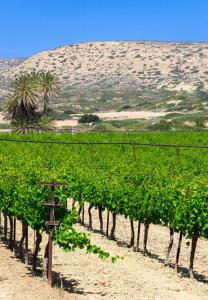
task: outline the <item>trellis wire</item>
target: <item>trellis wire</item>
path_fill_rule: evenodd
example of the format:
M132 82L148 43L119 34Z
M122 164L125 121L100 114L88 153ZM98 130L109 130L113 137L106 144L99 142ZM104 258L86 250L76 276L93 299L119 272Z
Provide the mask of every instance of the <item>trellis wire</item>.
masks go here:
M208 149L208 146L204 145L190 145L170 144L157 144L149 143L129 142L82 142L77 142L57 141L50 141L30 140L25 140L9 139L5 139L1 138L0 141L1 142L9 142L24 143L43 144L50 144L69 145L121 145L140 146L155 147L178 148L187 148L204 149Z

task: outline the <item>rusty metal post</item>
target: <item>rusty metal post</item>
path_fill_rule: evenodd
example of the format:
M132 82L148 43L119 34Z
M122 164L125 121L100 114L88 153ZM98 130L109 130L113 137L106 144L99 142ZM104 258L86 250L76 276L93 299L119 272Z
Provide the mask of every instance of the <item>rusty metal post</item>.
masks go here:
M176 149L176 153L177 161L178 165L180 165L180 148L178 147L174 148Z
M48 249L48 258L47 271L48 283L51 287L52 283L52 252L53 248L52 237L52 229L50 229L49 234Z
M47 272L48 282L49 286L52 286L52 256L53 246L52 235L54 226L58 225L60 223L55 221L55 213L54 208L58 206L62 206L62 203L56 203L55 200L55 187L58 186L68 186L68 184L66 183L60 183L53 181L51 182L43 182L39 183L39 185L51 187L50 200L49 202L44 202L44 205L50 207L50 218L49 222L45 222L47 223L45 224L49 226L48 248L47 259Z
M52 237L52 227L53 225L50 225L49 233L48 246L48 258L47 271L48 283L51 287L52 283L52 252L53 248ZM51 196L50 194L51 205L54 201L55 197L55 186L51 186ZM50 215L50 222L51 224L55 221L54 218L54 206L51 206ZM55 206L55 203L54 204Z

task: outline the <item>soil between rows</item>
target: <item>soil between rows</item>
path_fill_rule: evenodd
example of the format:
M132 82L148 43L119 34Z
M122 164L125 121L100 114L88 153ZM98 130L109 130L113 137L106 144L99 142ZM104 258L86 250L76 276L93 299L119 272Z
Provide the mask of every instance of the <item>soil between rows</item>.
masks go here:
M60 286L60 277L65 291L56 288L52 289L39 277L33 277L29 269L17 259L13 257L11 252L1 243L0 246L0 299L16 300L23 299L30 300L41 299L74 299L83 300L100 299L143 300L178 299L203 300L208 299L208 264L207 241L199 239L197 247L194 270L196 271L196 279L191 279L187 277L187 270L189 263L189 258L190 246L186 245L187 240L183 240L181 252L179 273L177 274L171 267L175 260L176 250L178 239L178 234L174 239L174 245L170 259L170 266L165 267L164 261L169 235L169 231L166 227L150 225L148 245L149 256L144 256L142 252L136 253L127 247L130 240L130 222L122 217L117 217L116 237L116 241L109 240L103 235L97 232L99 228L98 213L95 209L93 212L93 225L94 231L90 232L85 228L78 224L76 226L79 231L84 231L89 233L93 242L114 255L124 256L124 259L112 264L110 260L101 260L94 255L90 254L86 254L82 249L71 253L65 253L55 245L53 251L53 268L56 286ZM41 262L47 241L47 235L44 236L39 257ZM34 239L32 229L29 232L29 246L32 252ZM21 226L18 222L17 240L20 239ZM87 209L86 207L85 216L85 221L88 222ZM135 221L135 232L138 231L136 227L137 223ZM104 213L104 222L106 219L106 213ZM140 245L142 249L142 240Z

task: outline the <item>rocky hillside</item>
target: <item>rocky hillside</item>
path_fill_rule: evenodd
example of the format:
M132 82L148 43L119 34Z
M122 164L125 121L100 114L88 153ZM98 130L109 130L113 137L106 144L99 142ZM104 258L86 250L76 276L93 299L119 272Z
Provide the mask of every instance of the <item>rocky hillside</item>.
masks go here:
M11 76L8 77L8 72L19 65L24 61L24 59L20 59L16 58L18 59L0 59L0 96L1 96L8 92L7 91L9 88L10 82L13 77L14 76L9 77Z
M163 100L168 96L169 100L175 93L175 91L186 91L191 92L202 84L208 90L208 43L177 43L143 42L96 42L94 43L84 43L71 45L40 53L29 58L21 62L14 63L8 61L4 63L0 59L0 89L5 91L8 87L8 84L16 74L25 71L29 71L34 69L41 70L51 70L55 72L60 79L63 85L64 91L62 98L55 101L53 105L60 106L71 107L75 110L81 107L86 110L111 109L121 109L126 105L130 107L134 107L140 105L145 109L145 103L154 103L154 107L158 99Z
M16 59L0 59L0 73L2 76L3 74L4 76L3 71L7 71L12 68L17 66L24 61L24 59L20 59L18 58Z

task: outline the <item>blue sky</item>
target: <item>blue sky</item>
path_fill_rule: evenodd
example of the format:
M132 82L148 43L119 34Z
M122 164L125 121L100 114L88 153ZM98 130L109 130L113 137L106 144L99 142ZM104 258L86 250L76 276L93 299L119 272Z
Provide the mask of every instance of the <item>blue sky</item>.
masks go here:
M110 40L148 40L171 41L208 41L208 0L0 0L0 57L27 57L40 51L76 42Z

